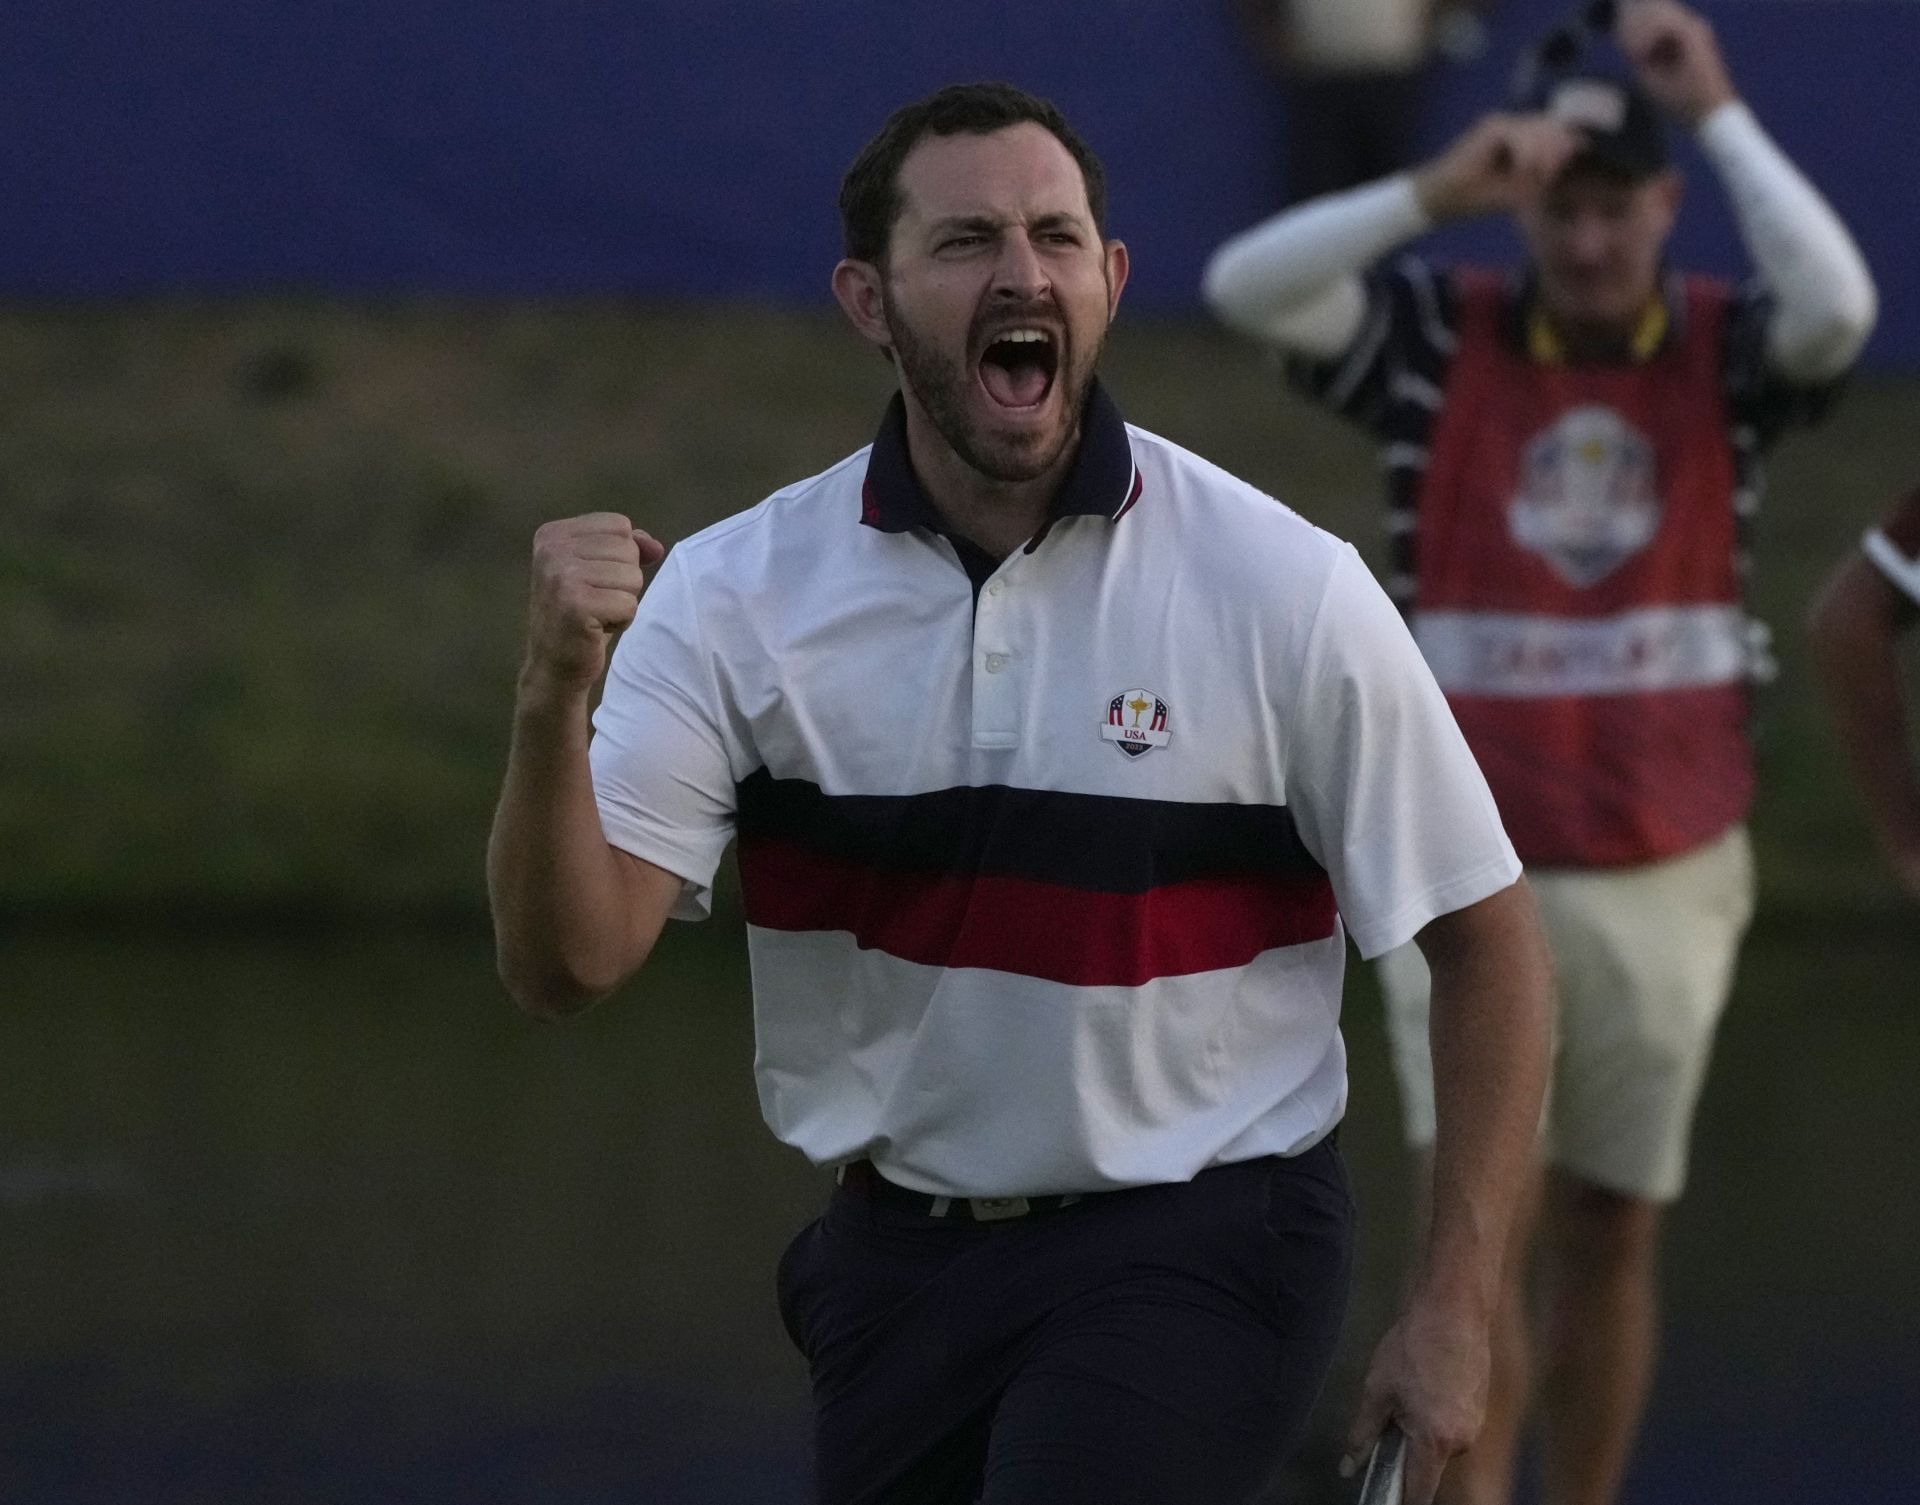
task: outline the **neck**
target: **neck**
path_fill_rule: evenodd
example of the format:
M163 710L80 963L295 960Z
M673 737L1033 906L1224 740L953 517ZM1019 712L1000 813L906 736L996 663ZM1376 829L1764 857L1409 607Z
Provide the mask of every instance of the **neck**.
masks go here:
M1550 319L1553 335L1566 359L1576 362L1603 361L1622 358L1628 353L1631 341L1631 326Z
M1630 319L1618 321L1581 320L1564 317L1543 306L1538 308L1528 335L1529 349L1536 359L1577 363L1646 359L1658 346L1666 331L1668 315L1656 290Z
M1036 535L1050 518L1053 503L1079 449L1079 433L1075 433L1052 465L1034 478L1006 482L982 473L957 454L910 394L905 402L909 458L915 475L937 512L950 528L998 559L1004 558Z

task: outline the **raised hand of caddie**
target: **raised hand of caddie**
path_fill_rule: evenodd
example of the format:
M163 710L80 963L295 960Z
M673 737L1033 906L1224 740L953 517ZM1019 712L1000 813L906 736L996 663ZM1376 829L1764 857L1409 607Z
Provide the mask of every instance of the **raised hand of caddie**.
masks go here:
M1711 25L1702 16L1673 0L1628 0L1620 6L1614 33L1642 88L1665 110L1691 127L1719 106L1737 97Z
M620 514L594 513L546 523L535 532L526 670L560 687L589 689L603 673L613 636L634 619L647 570L664 558L665 547Z
M1540 194L1584 145L1580 134L1565 123L1542 114L1495 114L1484 117L1435 158L1414 173L1413 181L1423 209L1435 223L1497 211L1510 211Z

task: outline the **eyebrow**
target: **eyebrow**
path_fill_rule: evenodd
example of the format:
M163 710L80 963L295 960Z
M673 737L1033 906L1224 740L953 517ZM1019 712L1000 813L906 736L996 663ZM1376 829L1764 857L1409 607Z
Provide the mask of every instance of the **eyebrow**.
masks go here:
M931 222L928 233L936 235L956 231L979 233L994 233L1002 228L1003 221L984 215L964 215L948 217Z
M958 231L972 233L996 233L1005 227L1009 221L987 215L954 215L934 221L928 226L928 233L934 235ZM1068 211L1055 210L1038 215L1029 227L1040 232L1065 227L1084 230L1088 227L1083 217Z

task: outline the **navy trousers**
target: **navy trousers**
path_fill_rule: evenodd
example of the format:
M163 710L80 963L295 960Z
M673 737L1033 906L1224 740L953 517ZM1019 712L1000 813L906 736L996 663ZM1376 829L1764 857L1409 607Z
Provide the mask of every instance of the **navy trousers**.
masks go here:
M1190 1182L1104 1193L1056 1210L984 1224L935 1217L839 1188L822 1217L801 1231L780 1261L780 1314L812 1371L816 1490L822 1505L1248 1505L1268 1499L1329 1369L1345 1307L1351 1267L1352 1202L1344 1165L1331 1140L1293 1158L1270 1157L1205 1171Z

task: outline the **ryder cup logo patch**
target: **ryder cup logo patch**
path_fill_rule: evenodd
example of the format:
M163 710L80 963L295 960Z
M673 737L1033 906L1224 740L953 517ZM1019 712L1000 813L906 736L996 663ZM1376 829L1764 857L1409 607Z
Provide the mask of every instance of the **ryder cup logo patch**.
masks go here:
M1102 738L1113 742L1130 758L1136 758L1170 742L1167 704L1151 690L1129 689L1113 697L1109 703L1105 720L1100 729Z
M1519 483L1508 509L1509 536L1521 547L1540 555L1567 584L1584 589L1604 578L1652 542L1661 519L1653 445L1617 412L1602 405L1588 405L1571 410L1527 444L1521 460Z

